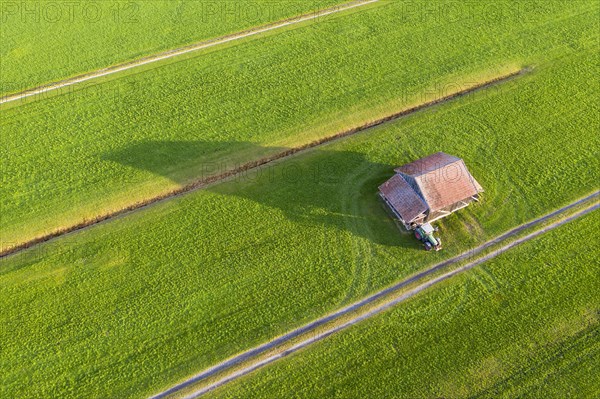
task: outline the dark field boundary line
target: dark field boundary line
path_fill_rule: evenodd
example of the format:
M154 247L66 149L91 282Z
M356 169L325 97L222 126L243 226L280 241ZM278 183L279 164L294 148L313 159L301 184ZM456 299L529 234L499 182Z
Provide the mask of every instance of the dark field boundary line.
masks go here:
M201 42L151 55L108 67L50 83L16 93L0 96L0 105L33 96L92 80L163 60L223 44L270 31L297 24L374 3L381 0L356 0L323 9L281 20L253 28L207 40Z
M277 338L240 354L206 370L154 396L149 399L164 399L196 384L254 359L255 362L224 376L220 379L184 397L186 399L196 398L230 382L326 338L340 331L378 314L410 298L432 286L496 257L512 248L592 212L600 208L600 203L596 203L564 219L560 219L529 234L510 242L495 250L458 268L427 281L395 298L361 314L301 341L288 348L275 353L264 359L257 359L259 355L264 354L307 333L314 332L317 328L355 311L366 310L370 304L397 293L403 288L428 276L445 267L468 259L481 253L493 245L498 244L532 227L559 216L578 206L594 200L600 195L600 190L586 197L565 206L553 212L519 226L475 248L441 263L383 290Z
M468 88L428 102L423 103L354 128L296 147L291 148L268 157L249 162L219 174L199 179L179 188L130 205L121 209L88 219L67 227L57 229L53 232L7 248L2 248L0 252L0 259L40 244L65 235L69 233L75 232L140 209L193 191L242 174L297 154L362 132L423 110L508 81L529 71L529 69L525 68L475 85Z

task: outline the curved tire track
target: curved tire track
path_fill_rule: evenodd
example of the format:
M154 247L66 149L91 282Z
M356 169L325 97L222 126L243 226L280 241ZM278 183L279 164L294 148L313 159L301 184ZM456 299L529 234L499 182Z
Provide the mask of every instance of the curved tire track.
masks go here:
M592 201L600 196L600 190L592 194L543 216L515 228L475 248L443 262L352 304L274 339L224 361L170 388L151 397L150 399L164 399L206 379L213 377L232 368L277 348L277 347L353 312L361 309L387 296L395 294L403 288L428 276L443 268L468 259L481 253L492 246L500 243L534 226L538 225L563 214L576 207ZM345 322L304 340L287 349L251 364L224 377L184 397L186 399L196 398L225 384L308 346L333 334L380 313L434 285L485 262L518 245L594 211L600 207L600 203L596 203L566 218L558 220L523 237L517 239L461 267L427 281L396 298Z

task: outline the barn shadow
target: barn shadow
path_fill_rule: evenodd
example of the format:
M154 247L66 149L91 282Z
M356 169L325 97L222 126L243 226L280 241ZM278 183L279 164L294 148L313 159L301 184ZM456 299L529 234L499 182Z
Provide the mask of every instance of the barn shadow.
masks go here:
M299 224L324 225L345 231L385 246L400 246L420 249L418 243L406 232L398 228L387 213L377 194L377 187L392 175L394 166L367 160L363 154L351 151L337 151L324 148L315 148L304 153L248 170L239 174L227 183L208 186L206 190L223 195L243 198L282 212L285 217ZM188 176L193 175L195 179L204 178L236 168L243 164L224 160L230 158L230 154L253 154L245 158L254 160L285 152L286 148L262 147L246 142L164 141L148 141L105 155L103 159L156 174L182 184L189 183L192 179Z
M189 141L177 140L156 140L139 142L118 150L101 155L101 160L114 162L129 167L150 172L155 175L161 176L179 184L185 184L197 179L217 174L232 166L235 161L229 161L226 165L222 159L228 159L232 153L239 154L239 159L251 159L265 156L275 151L283 151L283 148L263 148L247 142L214 142L193 140Z

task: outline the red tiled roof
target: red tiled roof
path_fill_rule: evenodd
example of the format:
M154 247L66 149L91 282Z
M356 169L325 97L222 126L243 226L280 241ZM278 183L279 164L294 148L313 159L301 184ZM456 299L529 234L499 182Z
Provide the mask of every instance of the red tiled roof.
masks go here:
M408 182L413 179L417 186L421 195L429 207L430 212L434 212L443 209L460 201L471 197L483 191L481 187L472 176L467 169L463 161L459 160L445 165L439 168L420 175L407 177Z
M395 169L396 172L415 177L434 171L461 160L460 158L446 154L442 152L438 152L399 167Z
M440 152L402 166L395 169L398 174L378 188L405 221L409 222L424 211L434 212L440 210L469 198L483 191L481 187L468 170L462 159Z
M401 175L397 174L379 187L380 191L390 204L400 215L405 222L410 222L429 208L427 206L415 191L405 180Z

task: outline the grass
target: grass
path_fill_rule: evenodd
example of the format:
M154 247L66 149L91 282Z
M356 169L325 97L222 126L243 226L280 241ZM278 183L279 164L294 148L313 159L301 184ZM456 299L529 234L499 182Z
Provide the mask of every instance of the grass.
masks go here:
M0 320L4 328L0 332L3 383L0 397L144 397L211 364L363 296L523 222L593 191L598 180L597 156L598 106L594 99L598 89L597 52L590 48L540 63L533 72L497 90L484 91L282 162L271 168L170 201L0 261L0 300L5 305ZM486 190L484 201L440 222L445 251L426 255L409 234L399 234L375 197L376 186L386 179L394 166L439 150L461 156Z
M141 1L118 1L82 2L26 0L15 2L4 2L0 10L0 33L2 37L0 44L0 95L16 92L50 82L162 51L217 37L341 3L344 0L278 1L258 0L228 1L197 1L179 2L163 0Z
M129 74L83 91L4 109L1 125L5 145L1 148L3 177L0 199L3 211L0 233L5 247L122 207L142 199L176 188L225 165L231 166L329 135L456 88L526 65L543 63L596 49L598 37L598 2L540 2L516 11L511 2L498 3L502 14L489 13L484 5L467 5L452 12L458 14L408 12L402 2L392 2L296 29L233 45L137 74ZM466 122L470 129L484 129L472 115ZM466 20L456 19L465 12Z
M600 300L596 294L600 279L597 269L596 253L581 241L582 232L594 232L600 228L600 213L594 213L548 233L441 285L429 290L388 312L317 344L302 352L207 396L215 398L288 398L293 391L295 398L355 398L359 397L398 398L563 398L567 397L594 398L600 393L600 382L593 376L600 365Z

